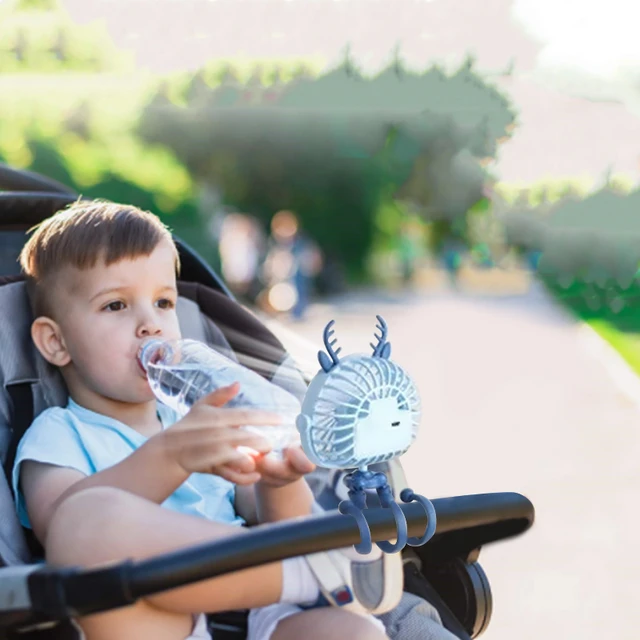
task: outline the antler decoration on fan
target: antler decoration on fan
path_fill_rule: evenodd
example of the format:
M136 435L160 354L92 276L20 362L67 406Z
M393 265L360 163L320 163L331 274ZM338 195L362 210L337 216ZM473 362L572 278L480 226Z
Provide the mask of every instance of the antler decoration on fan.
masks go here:
M371 536L363 511L366 507L366 490L375 490L383 507L392 509L397 525L397 539L395 545L385 541L376 544L387 553L399 552L405 545L422 546L434 535L436 526L435 509L430 501L407 488L399 494L403 502L419 501L426 511L428 523L424 536L409 539L405 516L395 499L385 473L370 471L368 466L388 461L405 453L416 438L420 416L420 401L416 386L404 369L390 360L391 346L387 339L388 328L382 317L378 316L376 343L371 343L372 355L355 354L339 359L340 348L334 350L337 341L333 336L333 320L326 325L323 335L326 352L319 350L318 359L321 369L309 385L297 423L304 451L314 463L325 468L354 469L344 479L349 491L349 499L339 503L340 512L354 517L358 523L362 540L355 548L362 554L370 553L372 546Z
M320 351L318 355L319 362L323 370L328 373L331 369L339 363L338 355L341 350L339 347L335 352L332 347L337 343L337 339L331 341L331 337L333 333L332 327L336 321L332 320L326 326L323 334L324 342L327 352L327 353Z
M381 334L380 336L375 336L377 339L377 343L375 346L372 342L370 345L373 349L373 357L379 357L389 359L391 350L391 346L390 343L386 342L387 332L387 325L380 315L376 316L379 324L375 327L380 330Z

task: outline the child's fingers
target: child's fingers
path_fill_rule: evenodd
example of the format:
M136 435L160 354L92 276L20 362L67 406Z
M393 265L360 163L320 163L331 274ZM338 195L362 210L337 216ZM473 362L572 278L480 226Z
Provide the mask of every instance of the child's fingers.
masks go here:
M257 464L255 457L241 450L242 448L257 452L258 456L269 453L272 448L271 444L264 438L257 434L245 430L229 429L191 429L172 433L172 428L163 432L165 452L179 463L181 467L190 473L199 472L217 473L216 469L224 465L232 464L237 466L242 471L255 471Z
M256 472L256 460L247 453L239 452L243 456L229 463L225 466L235 472L243 474L248 474Z
M230 473L237 477L260 475L255 461L249 454L226 444L221 447L218 447L210 452L205 451L201 451L197 454L199 458L194 460L195 466L207 473L218 475L234 482L236 480L231 480Z
M262 435L246 429L240 429L232 427L210 428L195 428L175 429L171 428L162 433L166 447L175 452L190 450L195 451L228 447L235 447L242 446L254 449L260 453L267 453L273 448L269 440Z
M228 386L219 388L200 399L197 404L204 404L216 407L222 407L234 397L238 394L240 386L237 382Z
M254 484L259 481L261 477L259 473L255 472L249 473L242 473L228 467L223 467L218 471L217 475L237 485L245 486Z
M285 460L281 460L267 456L260 459L258 466L259 470L262 475L285 483L292 482L298 479L301 475Z
M257 468L263 479L281 486L298 480L303 476L311 472L315 469L315 465L309 460L300 447L293 447L285 451L284 459L272 458L268 456L260 458L257 462Z
M309 459L300 446L291 447L286 450L285 455L286 459L294 470L301 474L308 474L315 470L315 466Z
M202 442L203 447L209 447L215 451L222 446L232 448L235 452L239 447L252 450L259 454L268 454L272 449L272 445L267 439L257 434L244 430L227 428L227 429L210 434L210 438ZM255 464L255 459L240 450L239 455L248 458L254 466Z
M282 424L282 417L274 413L255 409L231 408L217 408L210 411L204 411L200 412L196 415L191 416L189 423L195 427L217 427L264 426L277 426Z

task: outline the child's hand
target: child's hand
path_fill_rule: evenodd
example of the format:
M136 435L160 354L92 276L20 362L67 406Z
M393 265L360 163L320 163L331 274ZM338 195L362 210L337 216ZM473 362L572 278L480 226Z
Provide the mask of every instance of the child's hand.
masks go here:
M261 477L261 484L266 486L277 487L281 487L292 483L298 480L315 469L315 465L310 461L300 446L287 448L283 453L283 459L280 460L271 456L262 456L255 461L256 468Z
M253 484L260 479L255 458L247 453L238 450L238 446L253 449L259 454L267 454L271 449L270 443L264 437L238 427L251 425L258 426L278 425L282 422L279 416L264 411L223 407L238 393L239 385L235 384L211 393L195 404L184 418L161 434L166 454L186 472L190 474L198 472L218 475L236 484L243 485Z

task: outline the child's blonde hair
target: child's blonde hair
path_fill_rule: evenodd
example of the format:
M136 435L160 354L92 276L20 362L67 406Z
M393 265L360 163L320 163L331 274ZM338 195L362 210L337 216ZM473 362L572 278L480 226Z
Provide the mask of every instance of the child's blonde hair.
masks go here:
M29 296L35 316L52 314L50 294L55 277L63 267L71 266L81 270L94 267L100 258L107 266L123 259L130 259L150 255L162 240L169 240L175 249L175 267L178 274L180 266L178 253L169 230L155 215L132 206L93 200L77 202L40 223L21 251L19 259L22 270L26 277Z

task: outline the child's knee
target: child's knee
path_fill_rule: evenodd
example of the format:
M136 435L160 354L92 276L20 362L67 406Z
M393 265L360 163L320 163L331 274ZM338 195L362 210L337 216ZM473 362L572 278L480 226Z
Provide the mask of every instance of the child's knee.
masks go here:
M361 628L354 630L354 635L351 637L356 637L360 640L388 640L389 637L386 632L382 629L369 622L369 624L363 624Z
M333 621L336 629L344 633L344 637L357 638L360 640L389 640L384 625L380 621L372 616L362 616L329 608L326 610L342 614L339 618L336 616Z
M354 630L354 636L352 637L362 638L366 640L388 640L388 636L383 625L376 620L375 622L369 618L363 618L363 624L361 625L361 629Z
M309 640L322 640L335 637L359 638L357 640L389 640L383 624L376 619L359 615L333 607L328 607L308 610L300 614L294 615L284 619L279 623L271 640L296 640L303 637Z

